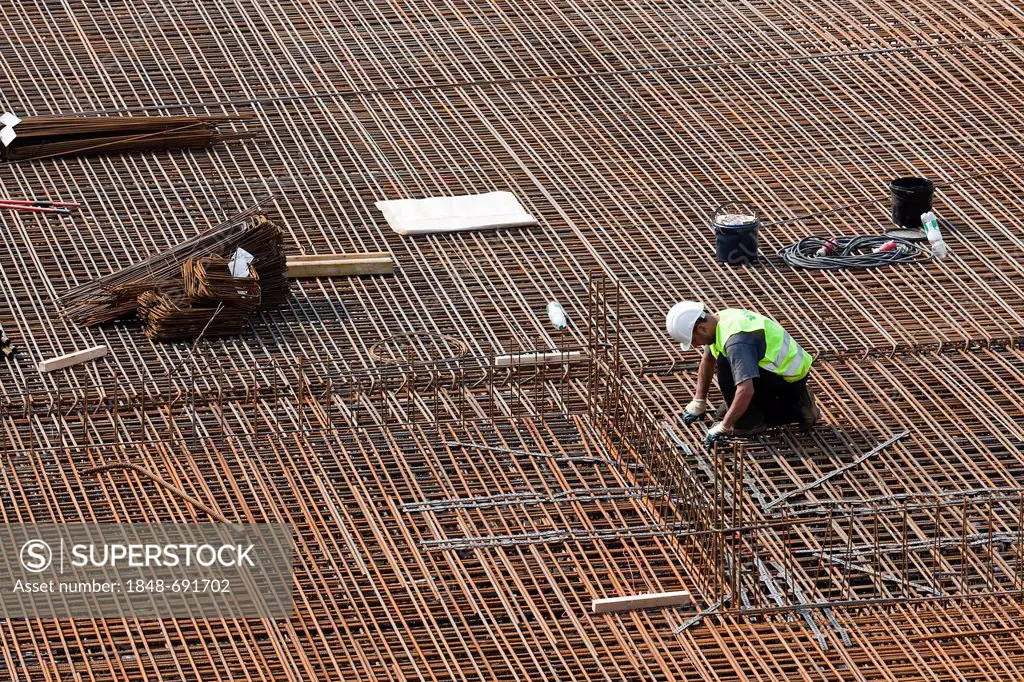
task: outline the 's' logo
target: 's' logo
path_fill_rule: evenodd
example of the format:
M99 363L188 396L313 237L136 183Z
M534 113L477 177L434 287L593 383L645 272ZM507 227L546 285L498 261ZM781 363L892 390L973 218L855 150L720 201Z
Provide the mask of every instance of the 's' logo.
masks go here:
M52 552L50 546L44 541L36 539L26 542L22 547L20 553L20 559L23 566L28 572L38 573L47 569L52 564Z

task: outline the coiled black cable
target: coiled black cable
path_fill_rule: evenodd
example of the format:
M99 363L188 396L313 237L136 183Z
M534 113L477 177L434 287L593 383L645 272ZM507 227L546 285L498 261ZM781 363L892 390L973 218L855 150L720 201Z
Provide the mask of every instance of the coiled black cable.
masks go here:
M911 241L897 237L881 236L844 236L828 238L810 236L780 250L778 254L784 262L793 267L816 269L872 268L890 264L916 262L928 258L928 251ZM876 252L872 251L890 241L895 242L896 246L892 251ZM830 255L816 255L821 248L826 248L831 251Z

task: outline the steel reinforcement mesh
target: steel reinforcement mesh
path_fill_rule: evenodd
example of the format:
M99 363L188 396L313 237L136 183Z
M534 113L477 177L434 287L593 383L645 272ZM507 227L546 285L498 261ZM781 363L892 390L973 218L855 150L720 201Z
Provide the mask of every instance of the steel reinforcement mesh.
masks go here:
M66 198L85 204L68 219L7 212L0 215L0 325L21 352L19 362L0 366L0 393L8 397L118 384L155 397L168 381L180 392L191 375L218 375L209 388L242 384L274 362L306 359L330 376L374 365L370 350L382 340L411 333L420 361L439 355L445 337L464 342L474 356L586 341L587 273L595 269L622 281L622 348L647 410L671 418L688 401L695 361L676 350L662 332L664 310L681 297L703 298L710 307L750 306L776 318L821 359L815 380L826 418L817 435L762 441L750 449L747 519L770 500L842 465L901 427L910 438L793 502L810 510L827 498L868 499L1021 486L1021 359L1024 261L1017 206L1024 184L1019 136L1024 95L1024 6L1016 2L537 2L176 2L0 3L6 23L0 81L5 108L20 114L255 114L239 127L257 137L201 150L41 160L0 165L5 196ZM237 431L199 456L169 440L124 455L223 513L248 519L291 518L301 527L311 596L290 622L4 622L0 672L17 679L453 679L592 678L1005 679L1021 676L1020 606L1006 599L837 611L816 633L801 617L707 619L677 636L670 633L689 616L671 611L594 619L584 613L588 598L697 584L677 546L657 534L612 539L596 532L663 522L626 477L593 472L553 484L537 472L507 472L503 460L426 445L426 434L355 436L326 445L258 403L250 410L228 403ZM84 330L62 319L54 300L62 292L194 235L268 195L290 253L389 250L397 260L395 277L299 281L288 307L252 322L240 338L199 344L152 344L132 320ZM201 520L203 512L134 471L79 479L75 457L94 464L112 453L60 448L101 444L112 436L102 421L53 415L4 419L4 518ZM871 271L791 271L773 254L806 234L875 233L887 226L886 182L907 173L932 177L952 254L947 260ZM536 228L409 240L389 232L373 201L489 190L512 190L542 223ZM761 264L736 270L715 264L708 219L718 204L739 197L755 203L770 223L857 203L856 208L764 228ZM513 448L604 452L587 425L544 418L501 437ZM457 549L416 546L411 540L548 533L574 527L594 530L585 539ZM59 376L37 374L36 361L102 343L111 355ZM562 301L573 323L565 340L551 337L542 312L550 299ZM438 502L441 494L484 506L404 511L396 504ZM459 488L425 463L434 456L475 479ZM151 403L134 418L163 434L162 409ZM496 426L449 436L498 443ZM785 557L785 539L769 533L759 544ZM587 491L564 518L563 490ZM404 524L445 534L394 537ZM222 416L193 420L194 437ZM535 498L514 497L522 475ZM345 566L325 560L332 551L354 558Z

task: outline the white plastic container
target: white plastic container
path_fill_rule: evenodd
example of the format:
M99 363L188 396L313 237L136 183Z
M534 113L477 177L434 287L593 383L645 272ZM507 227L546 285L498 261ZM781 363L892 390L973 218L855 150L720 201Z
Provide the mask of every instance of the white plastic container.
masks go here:
M933 257L940 260L945 258L948 254L948 249L943 240L937 219L934 213L930 211L921 215L922 223L926 232L927 238L931 246Z
M563 307L557 301L550 301L547 306L547 313L550 321L556 330L564 330L567 325L567 318Z

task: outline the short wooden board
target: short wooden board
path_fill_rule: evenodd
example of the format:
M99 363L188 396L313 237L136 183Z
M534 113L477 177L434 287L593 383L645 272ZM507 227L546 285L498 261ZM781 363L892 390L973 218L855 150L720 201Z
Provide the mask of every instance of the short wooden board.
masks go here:
M692 605L692 597L688 591L675 591L671 592L652 593L629 596L598 599L592 600L592 609L594 613L609 613L625 611Z
M46 373L76 365L103 357L108 354L108 347L104 345L102 345L91 348L44 361L39 363L38 368L41 373Z
M372 275L387 275L393 273L393 259L390 253L382 252L356 254L333 254L288 256L287 261L286 277L293 278L333 277Z
M521 353L508 355L495 356L494 363L497 366L555 364L560 364L569 362L580 359L584 354L579 351L569 351L565 352L556 351L552 352Z

